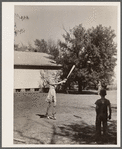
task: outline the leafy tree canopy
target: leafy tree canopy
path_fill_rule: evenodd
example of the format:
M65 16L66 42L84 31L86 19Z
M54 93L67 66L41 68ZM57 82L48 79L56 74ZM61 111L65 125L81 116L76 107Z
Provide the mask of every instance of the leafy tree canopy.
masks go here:
M111 27L104 27L101 25L97 26L96 28L92 28L87 30L80 24L80 25L75 27L68 32L66 30L66 32L63 36L65 40L65 42L60 42L59 44L62 55L60 59L61 64L62 62L64 73L65 77L73 64L77 65L76 66L74 73L72 73L72 80L78 81L79 87L79 91L83 90L82 89L82 82L85 80L86 83L90 82L94 82L97 86L97 82L100 80L103 84L108 85L111 81L112 77L114 74L114 68L116 64L116 55L117 51L116 48L116 44L114 43L114 39L115 35L114 30L111 29Z
M35 42L36 50L36 52L40 52L47 53L51 55L52 55L51 58L57 61L58 61L59 56L59 52L58 47L53 40L49 39L51 40L45 41L44 39L38 40L40 39L37 39L33 42Z
M41 52L48 53L47 44L47 43L44 39L38 40L40 39L36 39L34 42L36 47L36 52Z

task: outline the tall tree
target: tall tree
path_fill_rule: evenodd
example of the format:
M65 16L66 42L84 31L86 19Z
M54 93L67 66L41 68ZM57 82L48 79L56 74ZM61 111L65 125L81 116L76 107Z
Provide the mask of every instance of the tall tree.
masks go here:
M100 25L95 28L93 28L90 30L88 30L91 41L90 42L90 50L93 51L92 53L88 54L88 58L89 57L91 56L92 60L89 58L91 62L92 76L92 77L94 76L97 80L101 81L102 85L105 86L106 86L111 83L112 79L112 76L114 76L114 68L116 64L117 45L115 44L114 39L116 35L115 36L114 30L111 29L111 27L104 27L101 25ZM95 73L97 74L94 74Z
M113 40L115 36L114 32L111 28L103 27L100 25L95 28L92 28L87 30L80 24L80 25L75 27L68 32L66 30L66 32L63 36L65 40L65 42L61 42L59 43L62 54L60 61L62 63L64 72L64 76L66 76L72 65L75 64L76 68L74 72L71 77L72 80L78 81L79 88L79 92L83 91L82 90L83 82L85 79L86 83L91 82L92 82L96 85L99 80L106 85L108 85L109 84L114 73L114 69L116 58L115 59L116 53L116 46Z

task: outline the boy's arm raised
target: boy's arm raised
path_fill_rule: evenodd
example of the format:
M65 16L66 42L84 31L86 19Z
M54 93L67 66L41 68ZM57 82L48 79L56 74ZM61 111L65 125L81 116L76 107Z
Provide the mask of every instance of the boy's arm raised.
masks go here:
M50 83L50 85L56 85L64 83L68 80L66 79L64 79L64 80L57 83Z

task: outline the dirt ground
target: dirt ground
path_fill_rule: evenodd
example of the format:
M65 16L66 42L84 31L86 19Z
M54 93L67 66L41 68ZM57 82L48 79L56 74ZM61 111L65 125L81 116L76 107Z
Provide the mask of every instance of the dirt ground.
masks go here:
M99 99L99 95L96 95L92 93L90 94L57 94L57 104L56 111L57 111L56 115L57 119L55 120L48 119L44 117L46 110L47 104L45 100L47 93L39 93L29 92L27 93L15 93L14 96L14 144L70 144L74 145L83 144L95 144L95 115L96 117L95 108L95 104L94 104L97 99ZM109 131L107 144L116 144L117 142L117 127L117 100L116 91L107 91L108 95L105 97L111 100L110 101L112 105L112 118L108 123L108 131ZM102 140L101 144L105 144L104 140L103 142ZM51 110L50 113L51 115Z

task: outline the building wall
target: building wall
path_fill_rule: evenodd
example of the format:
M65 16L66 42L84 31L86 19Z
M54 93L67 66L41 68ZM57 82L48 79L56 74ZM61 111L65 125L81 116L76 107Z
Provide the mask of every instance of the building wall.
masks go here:
M39 88L43 86L43 79L40 74L42 74L47 80L48 78L52 72L56 72L59 70L46 70L40 69L42 70L25 69L14 69L14 89L23 89L21 90L28 89L34 89Z
M42 85L42 81L40 75L40 70L36 70L22 69L14 69L14 89L18 89L29 88L38 88L41 83Z

